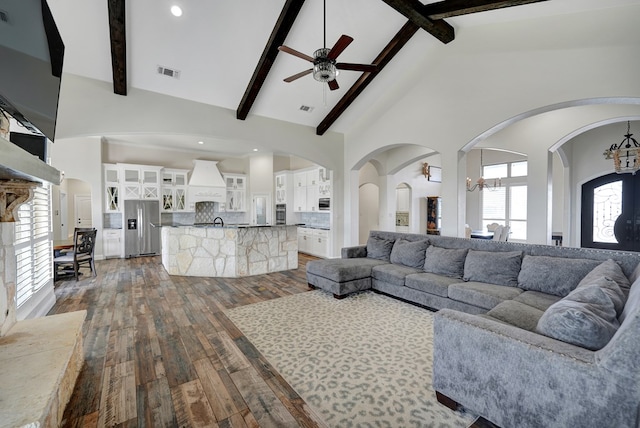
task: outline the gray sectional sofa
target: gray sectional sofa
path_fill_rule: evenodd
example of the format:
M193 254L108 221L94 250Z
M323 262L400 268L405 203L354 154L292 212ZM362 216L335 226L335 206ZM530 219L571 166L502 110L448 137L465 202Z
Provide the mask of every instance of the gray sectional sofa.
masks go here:
M310 287L325 289L340 299L351 293L369 289L437 310L434 317L433 384L440 402L454 409L460 404L502 427L605 427L638 427L640 423L640 282L640 254L634 253L489 241L439 236L372 231L366 246L342 248L342 258L312 261L307 264L307 279Z

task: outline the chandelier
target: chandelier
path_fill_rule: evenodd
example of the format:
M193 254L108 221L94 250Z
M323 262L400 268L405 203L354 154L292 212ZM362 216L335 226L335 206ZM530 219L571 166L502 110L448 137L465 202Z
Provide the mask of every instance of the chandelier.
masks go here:
M483 189L494 190L502 186L501 178L494 179L492 184L490 184L482 176L477 179L475 184L473 186L471 185L472 181L468 176L466 179L466 188L468 192L472 192L477 189L481 192ZM483 160L483 149L480 149L480 165L482 166L484 165Z
M493 184L488 184L486 180L481 176L472 187L471 183L472 183L471 179L467 177L466 181L466 185L467 191L471 192L477 189L481 191L484 189L493 190L502 186L501 179L499 178L493 180Z
M605 159L613 159L615 172L620 174L629 172L635 175L636 171L640 168L640 145L630 132L630 120L627 123L627 132L624 137L626 137L618 144L612 144L610 148L603 153Z

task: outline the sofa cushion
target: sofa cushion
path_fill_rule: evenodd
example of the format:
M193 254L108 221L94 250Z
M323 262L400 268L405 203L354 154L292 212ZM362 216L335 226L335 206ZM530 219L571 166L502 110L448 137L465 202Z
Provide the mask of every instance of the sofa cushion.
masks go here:
M390 260L390 256L395 240L389 240L373 236L369 236L366 247L367 249L367 258L382 260L389 262Z
M468 249L449 249L438 247L431 245L426 250L424 264L423 268L425 272L447 276L453 278L461 279L463 277L464 269L464 265Z
M618 316L620 315L623 309L630 286L630 282L622 270L618 263L611 259L609 259L597 266L584 277L578 285L578 287L589 286L593 284L603 287L603 291L612 299ZM608 281L602 281L603 278L608 279Z
M403 239L398 239L394 244L390 256L391 263L404 265L405 266L421 269L424 265L425 257L425 252L429 244L429 240L415 241L410 241Z
M386 282L394 285L403 286L405 285L405 277L410 274L418 273L420 270L415 268L394 264L386 264L373 267L371 273L372 278L377 280Z
M425 292L443 297L448 297L448 289L449 285L459 282L459 279L457 279L431 273L419 273L407 275L405 279L405 286L416 290Z
M517 251L501 252L469 250L464 265L464 280L484 283L495 284L514 287L518 285L517 279L521 264L522 258L522 251Z
M489 310L493 308L503 301L513 299L523 291L515 287L478 282L468 282L464 283L455 283L450 285L448 289L448 298Z
M535 332L539 320L545 312L543 311L531 306L519 302L514 300L507 300L499 304L489 311L486 315L511 325L530 331Z
M631 286L625 306L619 318L620 325L622 324L628 316L637 310L640 310L640 276Z
M576 259L546 256L537 256L525 255L523 260L521 269L517 279L519 287L527 290L538 291L563 297L569 294L588 273L601 263L600 261L588 259Z
M614 305L610 298L600 287L594 285L577 288L565 297L548 308L539 320L536 331L541 334L569 343L592 350L598 350L604 347L616 332L619 326Z
M519 302L542 311L545 311L550 306L561 299L561 297L549 294L536 291L525 291L513 299L514 301Z
M372 268L379 265L387 264L386 262L379 260L363 258L355 258L353 259L326 259L309 261L306 265L306 270L307 274L311 274L326 278L336 282L345 282L370 277Z

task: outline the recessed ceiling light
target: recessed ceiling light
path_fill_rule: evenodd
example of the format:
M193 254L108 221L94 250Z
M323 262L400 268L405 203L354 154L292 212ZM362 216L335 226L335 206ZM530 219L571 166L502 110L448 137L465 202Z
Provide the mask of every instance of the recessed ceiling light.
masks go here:
M259 150L256 148L254 148L253 151L256 152Z
M174 16L178 17L182 16L183 11L182 10L179 6L175 5L174 4L171 8L171 12Z
M200 145L203 145L205 143L202 141L198 141L199 146Z

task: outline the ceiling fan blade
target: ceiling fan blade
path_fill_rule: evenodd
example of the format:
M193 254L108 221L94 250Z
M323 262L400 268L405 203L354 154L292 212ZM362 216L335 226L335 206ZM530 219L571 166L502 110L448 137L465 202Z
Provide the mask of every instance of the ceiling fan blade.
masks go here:
M336 68L342 70L346 70L366 72L373 72L377 71L377 66L374 64L363 64L343 63L336 63Z
M335 44L327 55L327 59L334 60L338 57L341 52L345 50L348 45L355 39L347 35L342 35Z
M293 75L284 79L285 82L289 83L299 78L309 74L313 71L313 69L309 69Z
M278 47L278 50L298 57L307 61L312 62L314 61L314 58L289 47L283 45Z
M334 80L328 82L328 85L331 91L339 89L339 84L338 86L337 80L334 79Z

